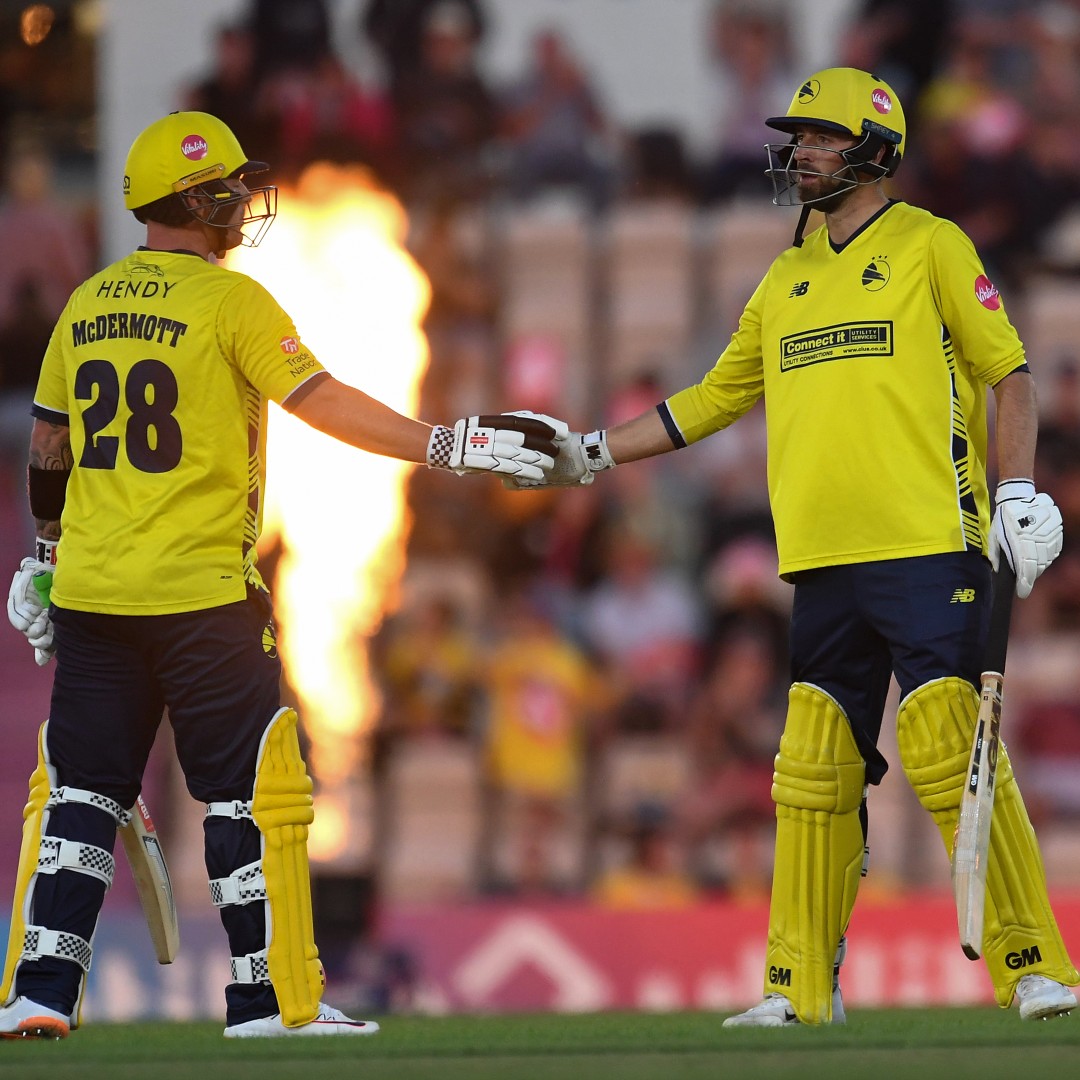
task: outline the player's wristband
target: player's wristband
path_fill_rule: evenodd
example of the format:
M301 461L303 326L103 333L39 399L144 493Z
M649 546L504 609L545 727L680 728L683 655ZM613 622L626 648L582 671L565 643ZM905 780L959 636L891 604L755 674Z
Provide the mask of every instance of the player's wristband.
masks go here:
M1007 501L1033 499L1036 495L1035 485L1032 480L1024 478L1014 478L1001 481L997 486L995 501L997 505Z
M51 570L55 570L56 564L56 554L58 541L47 540L40 537L36 539L36 558L38 562L42 563Z
M441 425L434 425L426 452L426 461L429 468L450 469L450 459L454 444L455 436L454 429Z
M583 460L590 472L598 472L613 468L616 464L608 448L606 430L598 430L582 436L581 445Z

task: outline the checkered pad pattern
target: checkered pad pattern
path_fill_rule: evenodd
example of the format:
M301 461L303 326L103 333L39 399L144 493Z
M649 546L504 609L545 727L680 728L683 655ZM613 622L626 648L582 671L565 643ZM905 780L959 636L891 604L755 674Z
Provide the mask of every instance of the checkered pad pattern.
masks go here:
M252 820L251 803L239 800L213 802L207 803L206 817L216 816L239 820L243 819Z
M103 848L92 845L50 836L46 836L41 839L38 860L38 870L44 873L52 873L62 869L67 869L88 874L103 881L108 885L112 883L115 871L115 862L113 856Z
M85 972L89 972L93 950L86 941L77 935L60 931L51 931L43 926L26 926L24 934L23 959L35 960L51 956L72 961L77 964Z
M231 957L231 969L232 981L238 983L270 983L267 954L266 950L241 957Z
M437 424L433 429L427 451L427 462L430 467L435 468L449 469L451 454L454 446L455 434L453 429Z
M233 871L229 877L211 880L209 884L212 903L217 907L236 905L243 905L256 900L264 900L268 897L260 860Z
M46 809L50 809L64 803L79 803L91 806L111 815L120 827L125 827L130 823L132 815L115 801L103 795L87 790L68 787L61 787L52 792L46 804Z

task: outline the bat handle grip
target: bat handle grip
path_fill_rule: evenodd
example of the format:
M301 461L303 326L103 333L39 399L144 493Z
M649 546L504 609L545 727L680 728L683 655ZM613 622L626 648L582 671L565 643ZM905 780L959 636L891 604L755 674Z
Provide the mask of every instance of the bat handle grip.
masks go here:
M38 570L32 575L31 582L41 602L43 607L47 609L51 603L51 591L53 576L53 572L46 570Z
M1004 674L1011 618L1013 598L1015 594L1015 574L1003 555L1000 560L1000 567L993 575L993 598L985 653L984 670Z

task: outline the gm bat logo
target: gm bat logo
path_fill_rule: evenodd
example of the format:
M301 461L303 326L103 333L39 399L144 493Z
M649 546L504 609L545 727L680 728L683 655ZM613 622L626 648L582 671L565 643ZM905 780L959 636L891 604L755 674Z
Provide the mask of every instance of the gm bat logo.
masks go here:
M770 985L774 985L790 987L791 985L792 972L790 968L771 966L769 970L769 979Z

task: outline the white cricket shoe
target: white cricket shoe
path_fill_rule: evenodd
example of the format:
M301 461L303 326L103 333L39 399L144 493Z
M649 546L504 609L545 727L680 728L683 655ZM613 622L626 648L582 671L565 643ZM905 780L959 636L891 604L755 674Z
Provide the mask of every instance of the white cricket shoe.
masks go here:
M70 1031L70 1018L64 1014L20 996L15 999L11 1004L0 1009L0 1038L26 1038L58 1040L66 1037Z
M300 1036L371 1035L379 1031L379 1025L373 1021L353 1020L336 1008L320 1003L317 1016L309 1023L293 1027L284 1026L280 1013L269 1017L259 1018L224 1028L224 1037L229 1038Z
M776 992L767 994L761 1002L742 1013L723 1020L723 1027L750 1026L770 1027L796 1025L801 1024L789 1000L785 995ZM832 1024L846 1024L846 1016L839 981L839 973L847 952L846 935L841 937L834 960L832 999Z
M789 999L783 994L773 992L766 995L761 1002L742 1013L729 1017L723 1021L722 1027L752 1026L763 1027L774 1027L800 1025L801 1021L797 1017Z
M1038 974L1032 974L1022 977L1016 989L1016 996L1019 1002L1020 1017L1024 1020L1043 1019L1068 1014L1077 1004L1076 998L1069 988L1060 983Z

